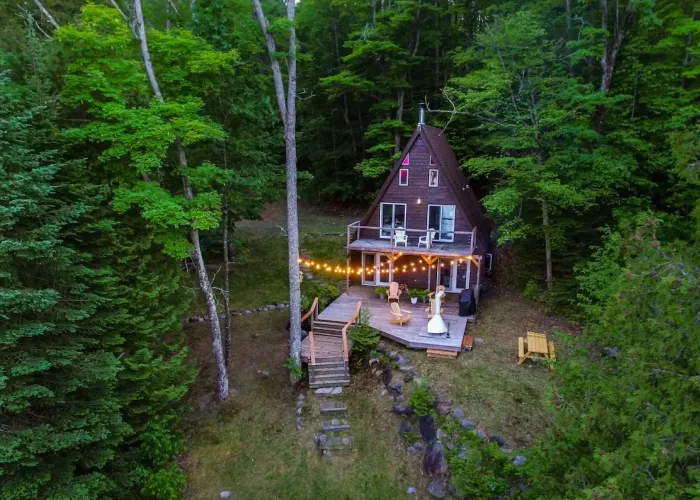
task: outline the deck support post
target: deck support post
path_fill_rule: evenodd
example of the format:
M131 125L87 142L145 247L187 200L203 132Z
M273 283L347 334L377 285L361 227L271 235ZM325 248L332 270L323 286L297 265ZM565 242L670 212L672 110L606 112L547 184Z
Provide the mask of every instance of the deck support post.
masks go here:
M476 264L477 268L477 280L475 294L475 302L476 306L478 306L480 291L480 286L481 264L481 256L476 256L476 260L472 255L472 261Z
M346 288L345 292L349 294L349 293L350 285L349 287L350 279L350 265L351 259L349 253L346 259Z

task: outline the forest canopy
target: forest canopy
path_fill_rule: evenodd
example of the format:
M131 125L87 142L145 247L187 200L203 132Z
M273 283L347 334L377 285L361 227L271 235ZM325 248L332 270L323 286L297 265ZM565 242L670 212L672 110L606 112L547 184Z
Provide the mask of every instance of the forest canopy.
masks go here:
M425 102L429 124L443 128L495 228L491 239L510 266L508 285L583 325L572 357L558 364L552 396L553 425L531 450L525 472L528 498L695 498L700 492L700 18L697 2L680 0L454 2L445 0L300 0L292 23L284 2L262 2L275 50L269 52L251 0L156 0L130 1L39 0L0 5L0 489L6 499L179 498L186 480L177 460L184 447L183 419L188 409L187 392L198 374L188 359L180 321L197 294L212 298L214 293L206 262L215 252L204 243L235 232L238 220L259 218L265 204L284 196L285 139L270 61L296 62L296 150L301 202L330 211L340 206L368 206L415 128L418 105ZM229 335L211 324L219 399L228 398ZM195 279L183 272L183 259L195 263ZM211 299L207 315L218 316L217 303Z

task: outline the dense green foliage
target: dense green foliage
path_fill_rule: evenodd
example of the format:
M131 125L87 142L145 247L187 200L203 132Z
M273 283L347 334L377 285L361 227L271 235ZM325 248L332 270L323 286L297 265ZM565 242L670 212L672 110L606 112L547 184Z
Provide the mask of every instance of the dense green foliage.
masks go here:
M299 169L312 175L301 187L309 201L364 204L373 196L414 127L418 102L429 101L428 123L446 128L450 141L496 227L494 238L511 250L515 284L529 296L580 320L584 327L571 358L557 361L553 401L554 425L530 452L523 472L529 498L693 498L700 492L699 296L700 262L700 21L695 3L682 0L455 2L432 0L349 2L303 0L298 6L299 66ZM231 232L237 220L259 216L264 203L281 195L283 150L265 44L249 0L143 1L150 50L165 102L155 100L135 34L110 2L45 0L54 23L32 3L0 5L0 422L0 488L3 498L177 498L185 481L176 459L183 447L180 425L194 371L187 365L179 323L192 298L179 261L190 251L192 230L203 230L202 244L209 256L220 256L222 213L227 211ZM471 452L467 461L448 453L456 488L475 497L504 494L520 476L493 445L484 447L469 433L461 441ZM234 303L247 307L256 299L245 297L262 274L282 283L286 278L266 269L233 276ZM343 258L342 241L303 241L313 258L335 261ZM318 295L325 303L338 296L337 286L304 280L304 308ZM409 402L418 415L433 412L433 396L426 387L413 392ZM361 328L352 332L359 351L373 348L375 334ZM270 30L283 51L289 23L271 19ZM235 237L242 267L249 252L276 253L276 246L260 250ZM283 2L267 2L266 13L282 14ZM190 179L194 197L188 199L182 178ZM278 301L285 287L270 294ZM180 145L190 161L181 162Z

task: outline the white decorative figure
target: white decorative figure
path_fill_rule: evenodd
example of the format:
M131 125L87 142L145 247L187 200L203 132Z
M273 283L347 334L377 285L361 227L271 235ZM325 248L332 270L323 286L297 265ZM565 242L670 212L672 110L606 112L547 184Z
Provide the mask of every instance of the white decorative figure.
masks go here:
M439 335L447 333L448 329L441 315L441 302L445 292L441 290L435 294L435 313L428 323L427 328L429 334L434 334Z

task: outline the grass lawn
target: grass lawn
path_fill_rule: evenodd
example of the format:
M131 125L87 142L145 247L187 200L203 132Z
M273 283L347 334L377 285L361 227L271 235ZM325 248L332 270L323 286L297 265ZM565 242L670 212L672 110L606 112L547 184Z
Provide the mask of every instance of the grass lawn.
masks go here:
M232 237L239 251L232 258L230 269L231 294L230 301L232 311L263 306L289 300L287 246L287 239L280 227L286 227L284 207L279 204L269 205L263 214L263 220L239 222ZM321 261L344 266L346 257L345 248L345 229L348 223L359 219L362 215L322 215L307 209L302 209L299 214L301 255ZM223 288L222 263L208 259L208 269L215 288ZM191 308L192 314L201 314L206 312L206 304L199 293ZM328 281L337 281L337 275L328 274ZM192 272L193 285L196 278Z
M233 343L230 377L231 397L224 405L212 404L215 378L207 323L188 324L186 328L191 357L199 362L200 374L190 397L195 410L189 419L188 447L182 461L188 475L185 496L192 499L213 499L226 489L237 499L391 499L405 497L408 486L419 488L415 498L425 498L428 479L421 474L420 458L406 453L407 444L398 434L399 418L389 411L394 403L380 393L380 383L361 373L352 374L352 384L340 398L347 404L354 450L348 457L323 458L315 448L312 438L320 429L322 419L318 412L321 397L309 392L303 412L304 429L296 430L296 393L290 388L284 363L287 356L287 310L232 317ZM460 354L457 360L428 359L424 351L410 351L388 341L392 348L412 359L419 375L462 408L475 425L490 434L501 434L513 448L529 446L551 421L548 409L552 372L543 364L517 365L517 338L529 331L548 333L574 330L567 322L545 315L541 305L507 294L482 301L477 323L469 326L469 334L484 340L475 345L473 352ZM240 225L236 233L241 249L231 270L233 310L288 300L286 239L274 225L279 213L270 219ZM347 219L307 215L302 227L302 246L309 257L330 261L344 257L344 237L313 234L307 229L342 230ZM563 345L554 337L559 358L567 356ZM258 370L268 370L269 377L258 375ZM219 286L221 277L217 274L215 286Z
M350 409L347 414L355 449L351 455L323 458L313 445L313 435L319 431L322 419L318 412L321 397L309 392L303 411L304 429L296 431L295 396L288 383L287 372L282 366L286 357L286 316L283 311L233 318L235 350L230 368L231 397L227 403L202 412L198 404L209 401L214 379L206 324L191 324L187 330L192 355L199 359L201 374L191 397L195 412L190 419L190 433L185 462L188 478L185 496L192 499L214 499L223 490L229 490L235 499L391 499L405 496L407 486L414 486L424 492L427 481L420 475L420 458L404 453L405 446L398 434L399 419L389 413L392 402L379 394L379 383L361 375L354 376L352 385L341 397ZM269 370L269 377L263 378L257 371Z

